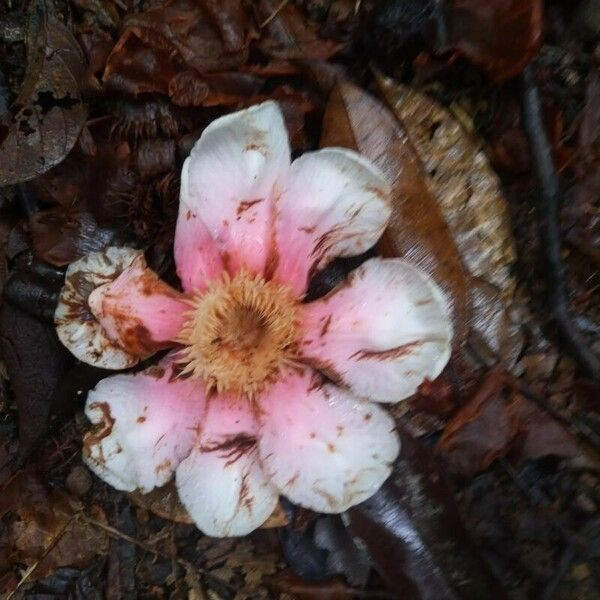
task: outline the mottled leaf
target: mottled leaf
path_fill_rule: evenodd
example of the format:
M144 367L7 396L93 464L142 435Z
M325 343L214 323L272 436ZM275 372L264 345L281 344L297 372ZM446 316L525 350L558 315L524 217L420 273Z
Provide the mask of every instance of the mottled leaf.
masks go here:
M499 178L493 170L480 144L447 109L431 98L387 78L377 76L378 87L385 100L406 131L424 168L426 184L450 229L463 263L471 277L471 294L472 309L470 325L476 344L482 343L505 364L512 365L518 357L524 341L519 326L513 323L508 312L516 285L512 270L516 255L507 202L502 192Z
M29 180L43 173L64 159L74 145L85 122L87 111L79 96L79 81L85 67L83 54L69 30L53 13L46 0L35 0L30 7L27 35L27 70L20 94L10 109L8 116L0 126L0 184L12 184Z

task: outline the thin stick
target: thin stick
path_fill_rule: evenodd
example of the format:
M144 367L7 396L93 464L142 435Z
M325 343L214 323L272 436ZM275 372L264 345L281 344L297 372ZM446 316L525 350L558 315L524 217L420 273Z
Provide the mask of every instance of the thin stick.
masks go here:
M540 187L538 203L536 208L541 248L546 265L546 282L549 306L561 337L570 353L587 375L596 380L600 379L600 360L588 347L580 333L569 309L566 274L566 269L561 257L561 246L559 220L559 179L554 166L551 148L544 125L540 98L531 66L527 66L522 75L522 103L524 128L528 138L532 157Z
M74 517L71 517L66 523L44 551L41 557L32 564L25 572L15 588L10 593L4 600L11 600L17 592L28 580L41 562L57 544L63 536L67 528L73 521Z
M259 25L260 29L265 27L273 20L274 20L281 11L289 2L289 0L282 0L272 13Z

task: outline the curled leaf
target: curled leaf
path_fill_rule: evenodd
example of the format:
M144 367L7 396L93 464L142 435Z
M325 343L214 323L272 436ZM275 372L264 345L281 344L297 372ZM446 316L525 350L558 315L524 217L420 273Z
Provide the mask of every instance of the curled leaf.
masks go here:
M30 7L27 35L27 49L28 63L26 75L19 95L0 127L0 184L12 184L29 180L45 172L65 158L74 145L85 122L87 111L79 96L79 81L85 68L83 53L69 30L52 12L45 0L35 0Z

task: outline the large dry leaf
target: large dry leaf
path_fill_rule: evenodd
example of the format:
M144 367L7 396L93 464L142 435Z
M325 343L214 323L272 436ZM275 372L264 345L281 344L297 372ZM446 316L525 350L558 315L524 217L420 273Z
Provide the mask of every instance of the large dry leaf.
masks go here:
M493 353L504 365L511 365L518 358L523 342L519 327L512 323L508 310L514 295L516 281L511 272L516 255L507 202L502 192L499 178L491 167L482 147L448 110L431 98L387 78L377 76L378 87L386 102L406 131L424 168L426 176L425 181L452 233L461 258L471 277L471 331L476 344Z
M27 47L28 67L21 91L12 107L6 120L0 124L0 184L12 184L29 180L45 172L65 158L74 145L85 122L87 111L79 96L79 82L85 67L83 54L69 30L51 11L45 0L36 0L31 4L27 34Z
M458 346L465 339L469 305L468 280L451 233L439 209L436 201L426 186L424 172L414 149L405 132L392 114L377 100L361 89L349 83L340 82L333 89L325 112L321 142L321 146L341 146L355 149L375 163L393 184L393 214L381 244L382 254L389 256L402 256L431 275L443 289L451 303L455 329L455 342Z
M499 179L480 146L446 108L431 98L388 78L377 77L378 86L388 104L403 125L427 173L426 182L449 226L464 263L472 276L481 278L497 287L504 299L510 299L514 292L515 280L510 271L516 256L515 247L509 220L508 205L502 193Z

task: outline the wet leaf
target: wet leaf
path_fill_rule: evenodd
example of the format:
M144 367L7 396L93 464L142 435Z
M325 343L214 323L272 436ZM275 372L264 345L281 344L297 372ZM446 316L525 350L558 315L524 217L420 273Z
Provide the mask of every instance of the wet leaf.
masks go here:
M541 45L543 30L543 0L453 0L449 0L445 5L447 36L447 46L458 50L474 63L481 67L495 81L503 81L517 76L537 53Z
M468 292L468 280L452 236L434 198L427 188L424 172L416 153L405 132L391 113L377 100L359 88L349 83L342 82L335 86L330 96L323 121L322 146L341 146L356 149L376 164L393 184L393 212L388 228L381 241L380 248L386 256L402 256L431 275L446 293L453 311L455 331L455 344L460 345L464 340L469 307Z
M465 600L506 600L507 596L498 582L491 576L478 551L470 541L460 520L452 492L446 485L438 462L421 443L399 427L402 444L402 455L396 462L391 476L374 496L349 510L350 531L366 545L381 575L399 597L414 600L460 599Z
M481 146L448 110L431 98L385 77L379 76L377 80L379 89L388 105L403 125L425 170L427 184L449 226L464 263L472 276L480 278L496 286L504 299L512 298L516 282L510 271L516 258L515 246L510 225L507 202L502 193L498 176L492 169Z
M453 473L467 479L488 468L496 459L509 455L515 460L533 459L550 455L573 459L582 452L577 441L564 426L507 385L507 377L491 370L473 396L449 421L437 445Z
M342 579L332 579L318 583L306 581L300 578L288 571L283 571L272 576L268 580L268 585L275 593L290 595L299 600L349 600L357 597L357 591L347 586Z
M86 567L93 557L107 551L107 537L103 531L90 526L78 515L81 508L78 502L60 489L50 489L32 468L17 473L4 487L0 501L0 512L7 526L4 542L9 549L9 564L14 565L26 565L34 569L30 576L31 580L45 577L60 567L68 566L78 568Z
M8 119L0 125L0 183L11 184L32 179L63 160L73 147L85 122L87 111L79 96L79 81L85 67L83 54L69 30L57 17L45 0L34 0L30 8L27 36L27 50L28 62L27 71L20 94L11 108Z
M70 360L67 352L58 340L53 326L47 325L8 304L4 304L0 309L0 356L6 365L18 410L19 426L19 456L24 459L46 432L50 415L51 403L55 389Z
M506 365L513 365L522 350L523 338L519 325L513 322L508 312L516 285L512 270L516 255L507 202L501 190L500 180L492 168L480 144L447 109L431 98L387 78L378 75L377 84L386 102L407 132L426 173L426 184L450 229L463 263L472 278L471 287L472 314L470 324L476 344L483 344Z

